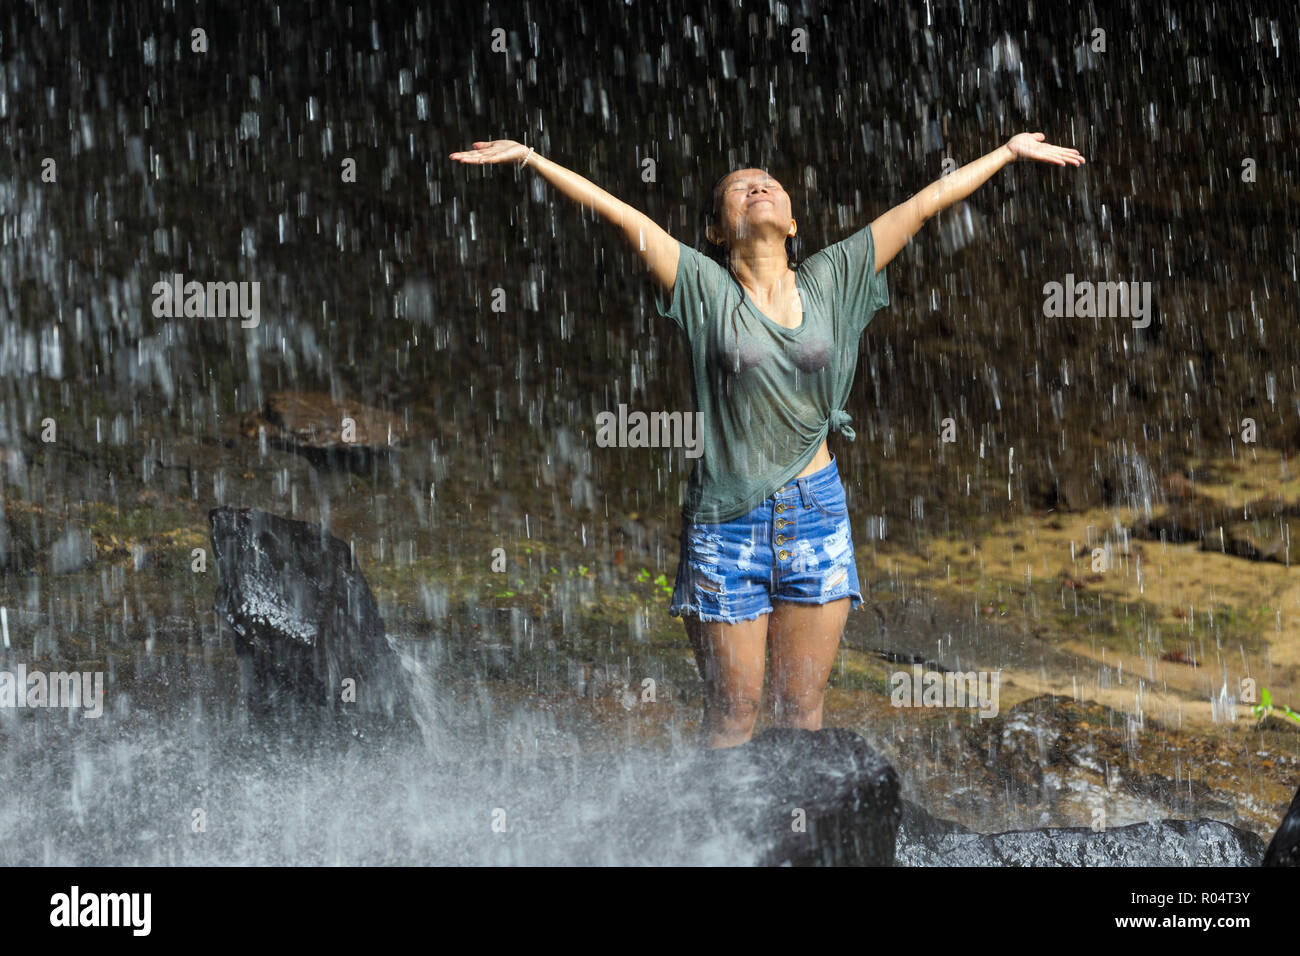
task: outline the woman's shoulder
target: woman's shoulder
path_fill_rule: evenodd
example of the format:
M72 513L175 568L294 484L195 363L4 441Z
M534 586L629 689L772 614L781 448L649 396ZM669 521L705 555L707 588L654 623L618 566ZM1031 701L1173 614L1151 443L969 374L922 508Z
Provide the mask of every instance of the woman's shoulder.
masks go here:
M703 286L725 286L731 284L731 276L725 267L707 254L678 240L680 248L679 275L686 270Z
M801 260L800 268L806 267L813 269L849 254L861 254L867 250L874 250L874 243L870 224L867 224L840 239L825 246Z
M868 264L874 265L874 243L869 223L841 239L822 248L803 259L798 266L801 279L812 285L823 283L842 283Z

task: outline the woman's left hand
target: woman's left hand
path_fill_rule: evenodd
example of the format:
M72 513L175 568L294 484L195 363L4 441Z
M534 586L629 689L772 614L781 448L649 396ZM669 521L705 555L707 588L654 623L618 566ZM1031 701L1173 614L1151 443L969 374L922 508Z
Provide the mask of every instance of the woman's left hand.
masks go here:
M1067 165L1078 166L1084 164L1085 160L1076 149L1052 145L1045 142L1045 134L1039 133L1022 133L1015 136L1006 144L1017 160L1022 158L1035 160L1061 166Z

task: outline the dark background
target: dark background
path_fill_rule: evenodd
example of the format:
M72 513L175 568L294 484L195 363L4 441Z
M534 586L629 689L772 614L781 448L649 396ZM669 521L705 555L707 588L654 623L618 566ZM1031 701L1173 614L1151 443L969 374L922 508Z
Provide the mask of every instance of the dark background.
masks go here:
M859 441L835 447L856 489L884 511L911 495L950 501L966 473L1005 489L1014 446L1013 499L991 493L978 507L1062 507L1140 499L1151 477L1195 455L1236 455L1240 419L1256 418L1261 448L1296 446L1297 20L1289 3L1089 5L1020 4L338 3L269 4L17 3L0 16L0 224L0 379L7 428L31 431L52 402L80 417L121 421L114 439L131 444L142 419L189 433L215 428L279 387L320 388L406 412L444 443L485 462L501 455L527 475L560 428L592 448L596 413L625 402L642 409L689 409L685 353L674 326L654 314L651 283L613 228L592 221L528 170L462 167L446 157L480 139L516 138L633 204L689 243L710 185L730 168L766 166L791 190L807 254L854 231L939 176L944 156L964 164L1027 129L1084 152L1083 169L1017 164L933 224L888 267L893 304L868 327L850 410ZM263 323L249 332L231 320L154 318L149 286L176 271L200 279L261 281ZM1096 281L1152 281L1156 318L1141 332L1122 319L1044 318L1042 286L1068 274ZM598 492L625 503L665 477L604 449L593 465ZM957 421L958 447L940 448L936 436L943 417ZM356 158L358 183L339 182L342 157ZM39 181L43 157L58 161L58 184ZM808 55L790 52L792 29L807 30ZM190 52L189 31L206 29L208 53ZM490 52L493 28L506 30L509 53ZM490 312L490 291L505 288L508 312ZM1106 30L1106 53L1087 50L1095 27ZM1243 158L1256 159L1257 181L1241 182ZM644 157L656 160L656 182L641 181Z

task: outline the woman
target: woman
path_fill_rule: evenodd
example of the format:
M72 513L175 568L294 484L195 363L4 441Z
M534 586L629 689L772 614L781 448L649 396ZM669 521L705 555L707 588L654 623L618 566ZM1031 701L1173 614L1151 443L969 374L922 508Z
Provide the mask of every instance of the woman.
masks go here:
M700 251L679 242L643 214L581 177L514 141L479 142L450 158L470 164L518 162L540 174L561 192L620 228L658 284L657 309L681 327L691 348L695 407L703 416L703 448L689 479L683 515L682 550L669 614L683 616L705 686L703 736L709 748L733 747L750 739L761 705L766 651L772 652L771 715L773 725L816 730L822 726L823 694L850 608L862 604L842 483L825 438L832 429L854 438L844 407L855 375L859 337L875 311L890 302L883 269L930 217L966 197L1007 164L1021 158L1074 167L1085 162L1077 150L1047 144L1043 133L1020 133L1003 146L933 183L854 234L795 265L791 247L797 231L789 196L777 181L759 169L735 169L713 188Z

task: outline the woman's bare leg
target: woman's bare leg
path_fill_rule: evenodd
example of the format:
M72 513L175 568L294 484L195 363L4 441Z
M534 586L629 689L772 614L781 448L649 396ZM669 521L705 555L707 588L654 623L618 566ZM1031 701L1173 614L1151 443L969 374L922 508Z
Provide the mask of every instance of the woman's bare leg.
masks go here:
M711 749L737 746L751 739L761 706L767 644L768 615L764 614L754 620L729 624L721 622L702 622L690 615L683 616L704 685L704 720L701 734L702 742Z
M771 717L773 726L817 730L822 728L824 692L851 606L850 598L846 597L823 605L802 604L776 600L767 633L772 655L772 682L770 690Z

